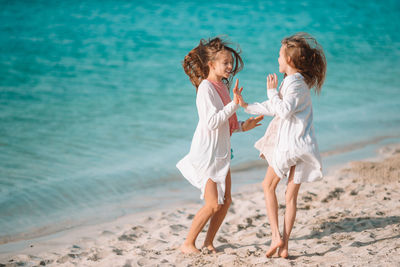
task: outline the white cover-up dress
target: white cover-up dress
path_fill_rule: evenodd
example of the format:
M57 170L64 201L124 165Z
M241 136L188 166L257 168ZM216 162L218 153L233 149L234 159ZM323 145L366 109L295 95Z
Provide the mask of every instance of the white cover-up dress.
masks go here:
M217 184L218 196L218 203L223 205L225 193L225 180L230 167L231 153L230 133L229 118L235 113L239 106L232 101L225 106L224 105L218 93L209 80L203 80L199 85L196 99L196 103L199 119L192 141L190 152L181 160L176 165L184 177L193 185L201 190L200 198L204 200L204 193L206 184L209 178Z
M314 130L312 104L310 90L303 77L299 72L289 76L282 81L279 92L276 88L267 90L269 100L262 103L257 103L249 104L245 111L250 114L274 116L274 118L269 125L264 136L255 143L255 147L260 151L260 156L266 159L275 172L281 179L286 178L291 167L296 165L294 177L294 183L299 184L303 182L311 182L317 180L322 179L322 163Z

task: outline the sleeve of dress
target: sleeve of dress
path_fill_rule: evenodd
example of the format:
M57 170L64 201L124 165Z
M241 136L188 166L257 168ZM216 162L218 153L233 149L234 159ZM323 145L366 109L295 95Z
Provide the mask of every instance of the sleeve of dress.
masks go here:
M199 86L196 101L199 117L199 121L207 125L209 130L214 130L216 129L230 118L236 111L240 106L232 101L223 107L221 110L217 110L215 102L217 102L211 91L213 89L206 86Z
M279 96L277 89L268 89L267 92L270 103L272 108L277 116L283 119L287 119L292 116L292 114L296 112L298 107L303 96L302 93L302 86L297 83L298 82L294 82L289 85L285 94L281 99Z
M242 126L244 122L245 121L238 121L239 126L237 130L236 128L233 132L233 133L242 132L243 132L243 130Z
M245 112L251 114L258 115L275 116L275 111L274 113L273 108L270 101L268 100L261 103L256 102L252 104L247 104L249 105L245 108Z

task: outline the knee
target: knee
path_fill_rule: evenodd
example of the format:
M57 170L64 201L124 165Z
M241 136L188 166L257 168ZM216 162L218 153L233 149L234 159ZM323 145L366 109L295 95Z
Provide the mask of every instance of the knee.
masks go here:
M271 193L275 192L275 188L271 185L272 184L267 182L269 181L264 180L262 183L262 187L265 193Z
M224 201L224 206L229 207L230 206L232 202L232 198L229 196L230 197L226 197Z
M209 208L210 213L214 214L219 211L222 205L221 205L216 202L212 203L207 204L208 210Z

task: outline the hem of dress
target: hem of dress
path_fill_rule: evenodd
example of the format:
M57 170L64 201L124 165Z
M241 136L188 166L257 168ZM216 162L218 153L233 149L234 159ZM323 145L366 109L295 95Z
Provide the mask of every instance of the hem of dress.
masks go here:
M225 180L224 183L216 182L211 178L207 178L201 186L201 190L200 199L204 200L205 188L208 181L210 179L217 184L217 200L218 204L222 205L224 204L226 187Z

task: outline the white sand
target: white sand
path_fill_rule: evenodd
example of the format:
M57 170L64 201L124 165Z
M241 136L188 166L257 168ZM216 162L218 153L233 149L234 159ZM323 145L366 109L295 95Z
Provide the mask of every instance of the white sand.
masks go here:
M292 233L288 259L274 258L269 259L264 256L270 241L270 231L265 209L264 198L260 184L247 186L233 196L233 203L223 224L217 235L215 245L220 252L214 255L204 254L193 256L183 255L177 249L183 241L194 216L201 205L189 205L181 208L133 215L112 223L88 227L62 235L63 243L56 237L26 243L26 247L6 254L0 254L0 266L183 266L371 266L400 266L400 146L392 147L384 150L387 159L379 162L362 162L350 163L348 167L327 177L322 181L302 185L299 193L297 218ZM281 220L284 210L284 198L285 184L279 184L277 193L280 206L279 212ZM199 236L197 245L199 248L205 237L204 230Z

